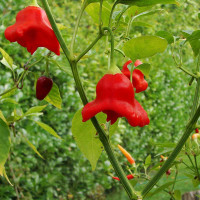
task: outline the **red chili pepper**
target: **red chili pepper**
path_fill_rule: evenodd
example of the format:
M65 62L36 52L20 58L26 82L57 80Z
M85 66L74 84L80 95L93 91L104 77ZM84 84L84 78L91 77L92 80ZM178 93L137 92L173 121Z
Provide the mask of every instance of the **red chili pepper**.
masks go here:
M128 176L127 174L127 179L130 180L134 178L135 177L131 174L129 174ZM117 177L111 177L114 179L119 181L121 180Z
M58 55L60 55L60 46L55 34L52 28L45 12L42 8L34 6L29 6L23 9L24 10L19 11L16 17L16 23L13 25L8 27L5 31L5 38L11 42L18 42L21 46L26 47L28 51L32 54L36 51L38 47L45 47L51 51Z
M134 163L135 165L135 161L132 157L122 146L118 145L118 147L120 150L122 152L129 162L129 163L133 165Z
M127 118L128 122L131 126L138 126L142 127L149 124L150 121L146 112L134 97L134 93L133 86L130 81L125 75L118 73L116 74L107 74L102 77L98 83L96 89L96 95L97 95L95 100L85 105L82 111L83 122L84 122L90 119L100 112L104 112L107 116L107 121L111 121L111 124L115 123L119 117L123 117Z
M143 73L140 70L136 69L135 69L132 74L132 79L133 87L136 88L136 93L138 93L146 90L148 86L148 84L146 80L145 81ZM123 67L121 71L122 71L122 73L130 79L130 73L131 73L127 66L133 62L130 60L126 62ZM143 63L139 60L135 60L137 61L134 63L134 65L136 68L137 66L142 64Z
M197 127L195 130L196 133L199 133L199 129Z
M36 96L38 100L43 100L48 94L51 90L53 85L53 83L52 79L51 79L47 77L43 76L41 77L37 80L36 89Z

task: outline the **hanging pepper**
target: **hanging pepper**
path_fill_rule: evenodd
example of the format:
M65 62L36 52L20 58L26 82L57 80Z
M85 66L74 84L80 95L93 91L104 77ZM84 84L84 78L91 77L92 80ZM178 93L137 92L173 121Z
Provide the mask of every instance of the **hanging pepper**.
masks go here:
M144 75L140 70L136 69L135 68L132 74L132 82L133 86L136 90L136 93L138 93L146 90L148 86L148 84L146 80L144 79ZM130 80L130 75L131 73L129 69L128 70L128 65L132 63L132 61L130 60L126 62L123 66L122 70L121 70L123 74L129 78ZM139 60L135 60L137 61L134 63L134 65L136 68L137 66L142 64L143 63Z
M135 177L131 174L129 174L128 176L127 174L127 179L130 180L134 178ZM121 180L117 177L111 177L114 179L119 181Z
M130 125L134 127L138 126L142 127L149 124L150 121L146 112L139 103L134 97L134 91L133 86L128 78L124 75L120 73L115 74L107 74L102 77L98 83L96 89L96 99L93 101L85 105L82 111L83 122L84 122L90 119L100 112L107 114L107 121L111 121L111 125L115 123L119 117L125 117Z
M124 155L127 159L131 165L135 165L135 161L129 153L120 145L118 145L118 147L120 150Z
M53 83L52 79L48 78L49 77L41 76L43 77L38 78L36 86L36 97L38 100L42 100L48 95L52 88L53 84Z
M23 9L24 10L19 11L16 17L16 22L15 24L8 27L5 31L5 38L11 42L18 42L21 46L26 47L28 51L32 54L36 51L38 47L44 47L48 49L58 55L60 55L60 46L58 41L49 21L45 12L42 8L35 6L29 6Z
M195 130L196 133L199 133L199 129L197 127Z

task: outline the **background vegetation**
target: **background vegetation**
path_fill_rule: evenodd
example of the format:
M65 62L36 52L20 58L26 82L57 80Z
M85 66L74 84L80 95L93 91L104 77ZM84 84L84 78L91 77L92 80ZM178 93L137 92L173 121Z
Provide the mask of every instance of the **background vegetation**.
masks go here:
M59 87L62 99L62 110L49 104L45 111L43 116L39 116L43 122L52 126L63 139L62 141L51 136L31 121L25 120L18 123L16 127L17 133L16 137L12 137L13 142L9 159L6 165L6 170L11 181L15 186L11 187L4 178L0 178L0 199L7 200L19 198L29 200L35 199L39 200L96 199L100 200L119 199L127 199L120 189L120 184L111 178L111 166L104 152L98 162L96 170L92 172L90 164L77 147L71 133L71 122L74 114L82 105L75 88L70 69L65 57L62 55L55 58L66 73L62 72L54 62L50 63L50 76ZM128 150L134 157L137 163L143 162L147 155L151 154L155 161L159 161L159 155L165 150L160 143L177 141L189 117L188 105L191 105L194 91L193 86L189 86L189 78L175 67L171 50L169 47L163 54L156 55L147 61L153 66L148 80L149 86L146 91L135 96L148 112L151 124L143 128L133 128L124 124L124 119L119 122L119 131L112 136L113 145L122 164L125 160L116 147L120 144ZM183 0L178 7L174 5L156 6L165 12L141 18L150 25L146 27L136 26L131 26L131 36L137 36L145 34L153 35L162 30L168 31L177 36L181 36L181 30L194 30L199 28L198 10L200 5L197 0ZM17 12L30 3L20 0L0 0L0 45L13 59L16 65L21 67L30 59L30 54L23 48L16 43L9 43L4 36L4 31L6 27L14 23ZM81 76L84 82L84 86L91 100L95 95L95 86L107 68L107 58L105 46L105 40L101 40L87 55L79 65ZM45 62L41 62L31 69L35 76L31 72L26 79L23 89L16 92L11 98L16 102L0 102L0 108L7 117L15 109L17 113L22 109L25 113L31 106L45 105L45 102L39 102L35 97L35 90L34 86L35 78L41 75L45 70ZM55 0L49 1L58 24L64 24L62 32L68 44L70 43L77 16L81 5L80 1ZM76 46L76 53L80 52L97 35L98 27L89 14L85 12L78 34ZM0 94L6 89L11 88L13 84L12 73L0 63ZM190 46L184 50L183 58L186 68L195 69L196 61L193 56ZM21 136L21 133L25 134L30 141L34 144L45 159L44 161L34 153ZM182 193L193 190L194 186L187 181L187 187L183 187L183 182L179 183ZM116 52L117 63L120 69L127 59ZM35 55L45 54L46 50L41 48ZM171 175L167 179L174 179L174 170ZM162 199L169 199L169 197L162 196ZM184 178L182 174L179 178Z

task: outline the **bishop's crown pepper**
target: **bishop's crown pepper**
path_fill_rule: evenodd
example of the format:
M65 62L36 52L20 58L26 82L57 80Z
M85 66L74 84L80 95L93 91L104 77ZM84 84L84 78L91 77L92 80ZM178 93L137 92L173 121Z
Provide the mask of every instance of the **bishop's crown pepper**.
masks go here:
M124 75L120 73L114 74L105 74L100 80L97 85L96 90L96 99L89 103L85 105L82 111L82 117L84 122L90 119L100 112L107 114L107 121L111 121L111 125L115 123L119 117L125 117L130 125L134 127L138 126L142 127L149 124L150 121L146 112L135 98L133 86L128 78Z
M133 73L132 74L132 82L133 86L136 90L136 93L138 93L146 90L148 86L148 84L146 80L144 79L144 75L140 70L136 69L134 69ZM123 66L122 70L121 70L123 74L129 78L130 80L130 75L131 73L129 69L128 70L128 65L132 63L132 61L130 60L126 62ZM139 60L135 60L137 61L134 64L135 67L136 67L142 64L143 63Z
M48 49L58 55L60 55L60 46L58 41L49 21L45 12L42 8L35 6L29 6L18 12L15 24L10 26L6 28L5 33L5 38L11 42L16 42L27 49L32 55L35 51L36 51L38 47L44 47Z

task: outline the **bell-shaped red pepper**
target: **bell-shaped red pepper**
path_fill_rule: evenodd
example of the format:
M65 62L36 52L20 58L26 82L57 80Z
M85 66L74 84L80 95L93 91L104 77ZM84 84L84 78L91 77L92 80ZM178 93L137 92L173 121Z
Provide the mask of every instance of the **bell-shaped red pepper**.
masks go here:
M48 94L51 90L53 85L53 83L52 79L51 79L47 77L43 76L39 78L38 78L36 86L36 98L39 100L43 100Z
M107 74L102 77L98 83L96 89L96 99L93 101L85 105L82 111L83 122L84 122L95 116L98 112L104 112L107 116L107 121L111 121L111 124L115 123L119 117L125 117L128 121L131 126L138 126L142 127L149 124L150 121L146 112L139 103L134 97L134 91L133 86L128 78L124 75L120 73L115 74Z
M48 49L58 55L60 55L60 46L55 34L52 28L45 12L42 8L35 6L29 6L19 12L18 13L16 17L16 22L15 24L8 27L5 31L5 38L11 42L18 42L21 46L26 47L28 51L32 54L36 51L38 47L44 47Z
M148 84L146 80L145 81L143 73L140 70L136 69L135 68L132 74L132 80L133 86L136 90L136 93L138 93L146 90L148 86ZM130 80L130 71L127 66L131 63L133 62L130 60L126 62L123 66L122 70L121 70L123 74L129 78ZM135 60L137 61L134 63L134 65L136 68L137 66L142 64L143 63L139 60Z

